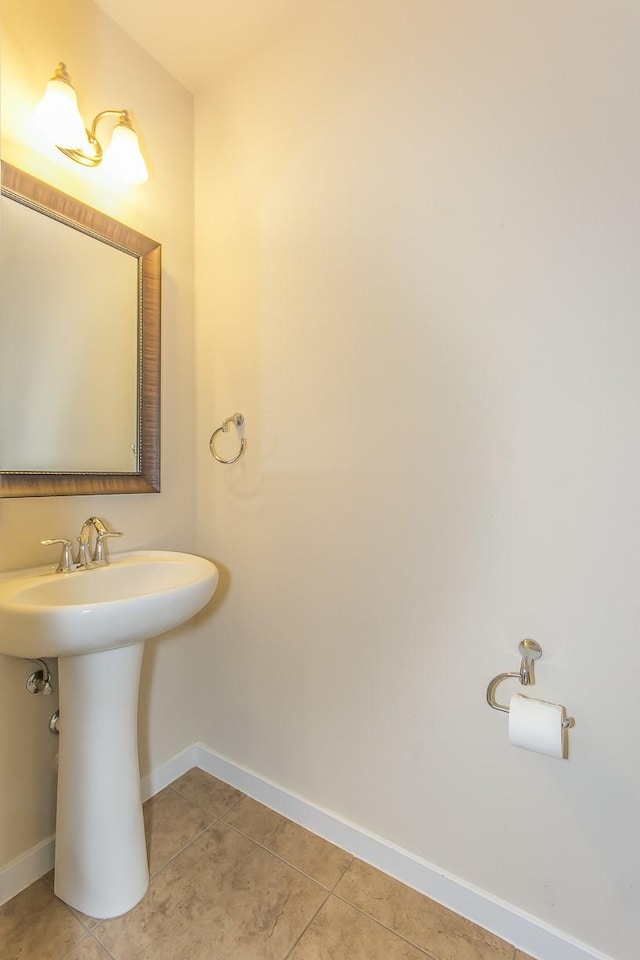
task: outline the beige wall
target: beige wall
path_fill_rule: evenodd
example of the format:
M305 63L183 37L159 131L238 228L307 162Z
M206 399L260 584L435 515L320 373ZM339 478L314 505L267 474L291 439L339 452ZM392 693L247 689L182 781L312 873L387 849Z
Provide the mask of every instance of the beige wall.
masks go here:
M118 545L119 550L154 547L193 550L194 513L192 492L194 465L193 401L193 116L191 95L87 0L71 0L49 4L36 0L2 0L2 157L163 243L163 329L162 493L158 495L0 500L0 571L50 561L39 541L45 537L76 536L85 517L96 513L127 535ZM57 745L46 726L56 698L29 697L23 687L31 665L0 656L0 867L52 833L55 783L52 762ZM143 187L116 192L97 172L73 166L54 150L43 153L32 126L33 111L58 60L65 60L76 86L86 122L101 109L131 107L152 169L150 181ZM190 686L191 660L189 632L187 628L147 645L142 685L140 750L143 775L163 763L195 739ZM91 389L91 370L78 371L78 380Z
M200 630L199 662L206 691L198 706L198 736L218 752L603 952L621 960L637 955L639 765L637 744L638 594L640 457L636 440L640 394L637 365L640 343L637 238L640 198L637 116L639 7L634 3L477 3L473 0L349 0L319 5L316 18L196 96L196 304L199 551L216 556L226 574L213 627ZM506 718L485 704L485 685L496 672L517 669L517 643L530 635L544 646L535 694L565 704L576 719L567 763L508 746ZM234 469L215 465L206 452L212 410L224 417L239 409L247 416L248 453Z

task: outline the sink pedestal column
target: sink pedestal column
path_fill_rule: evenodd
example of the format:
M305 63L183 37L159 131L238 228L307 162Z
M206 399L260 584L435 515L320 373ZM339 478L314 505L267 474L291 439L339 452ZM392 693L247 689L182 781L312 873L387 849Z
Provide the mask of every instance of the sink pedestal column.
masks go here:
M149 879L141 801L137 745L137 713L139 684L144 642L85 655L62 657L59 661L60 727L55 864L55 894L71 906L92 917L103 919L121 915L137 904L145 894Z

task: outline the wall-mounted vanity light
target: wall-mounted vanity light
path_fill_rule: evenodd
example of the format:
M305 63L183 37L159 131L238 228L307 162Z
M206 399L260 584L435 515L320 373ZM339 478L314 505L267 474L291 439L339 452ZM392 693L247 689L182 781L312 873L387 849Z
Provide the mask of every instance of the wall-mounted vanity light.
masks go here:
M36 123L58 149L69 158L85 166L94 167L102 163L116 179L131 185L140 184L148 179L148 172L140 148L138 138L126 110L104 110L96 115L90 129L86 128L79 111L76 94L65 65L61 62L47 85L45 94L36 111ZM97 125L104 117L118 117L112 133L111 142L104 152L96 136Z

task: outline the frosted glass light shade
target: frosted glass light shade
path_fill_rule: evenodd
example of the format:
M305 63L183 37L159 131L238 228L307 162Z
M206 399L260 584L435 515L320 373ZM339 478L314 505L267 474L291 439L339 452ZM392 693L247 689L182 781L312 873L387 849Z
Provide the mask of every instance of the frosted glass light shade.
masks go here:
M52 145L60 146L69 149L82 149L87 147L88 141L85 125L79 112L75 90L69 83L62 79L54 78L48 82L44 96L36 111L35 118L36 125L47 137Z
M126 184L133 185L145 182L148 178L147 168L141 152L137 135L133 129L126 123L119 123L114 128L110 144L104 155L103 166L113 177Z

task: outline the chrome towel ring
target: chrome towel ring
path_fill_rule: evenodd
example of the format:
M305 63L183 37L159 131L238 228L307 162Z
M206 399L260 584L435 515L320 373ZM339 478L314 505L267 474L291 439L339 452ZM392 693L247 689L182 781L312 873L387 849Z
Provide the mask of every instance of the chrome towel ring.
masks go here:
M211 436L209 443L210 452L217 461L224 464L231 464L237 461L244 454L246 447L246 438L240 437L240 447L237 455L229 459L225 459L218 454L215 448L216 438L219 433L227 433L230 428L230 424L234 424L237 428L243 426L245 421L244 416L240 413L236 413L232 417L225 419L221 426L216 429Z

